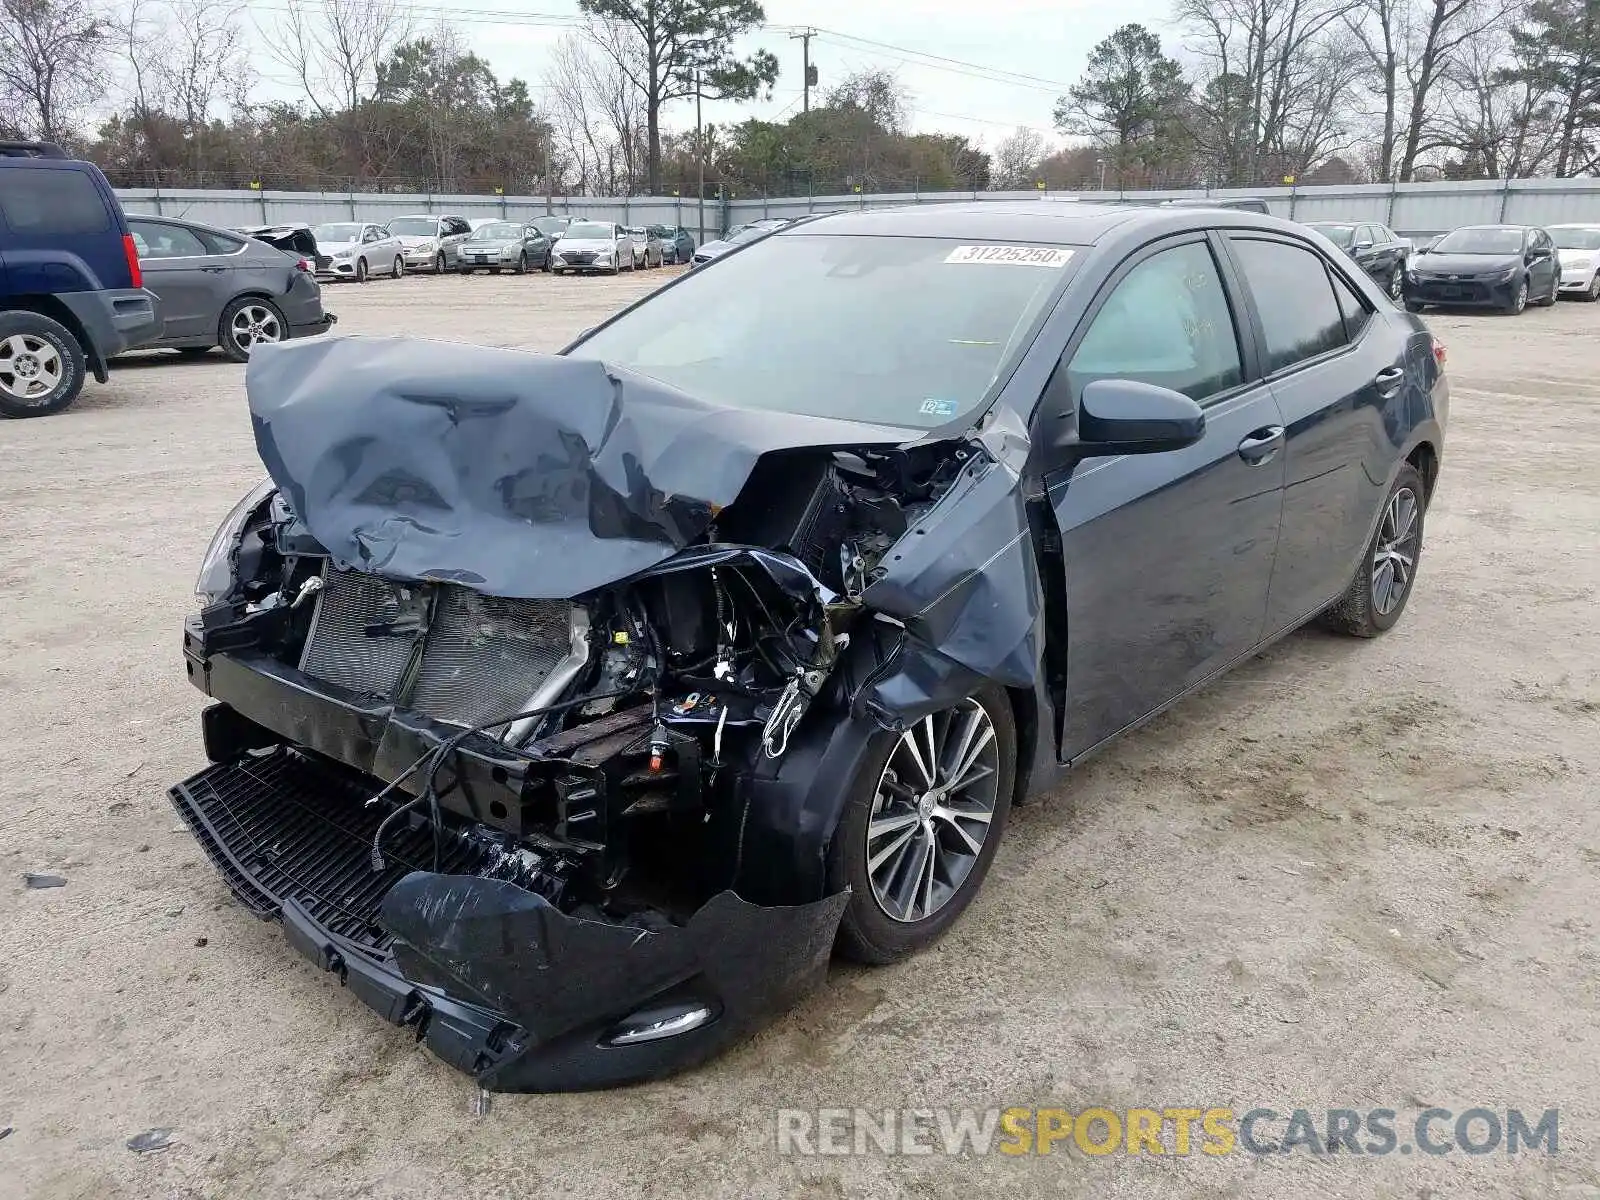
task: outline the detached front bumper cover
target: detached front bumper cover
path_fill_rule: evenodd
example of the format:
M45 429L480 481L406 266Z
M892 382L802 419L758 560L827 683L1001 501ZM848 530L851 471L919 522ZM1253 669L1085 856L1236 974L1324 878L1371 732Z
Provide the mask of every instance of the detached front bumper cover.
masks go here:
M317 796L319 767L282 753L209 768L171 789L175 806L240 900L261 918L281 920L291 946L341 981L387 1021L416 1028L418 1040L492 1091L589 1090L656 1078L701 1063L772 1020L822 980L848 892L791 907L761 907L726 891L713 897L679 927L651 913L634 923L565 915L542 897L501 879L409 869L431 842L422 832L408 853L404 839L386 847L388 874L374 874L366 861L365 816L345 779L329 773L325 795ZM450 871L471 870L476 863L454 851L445 864ZM376 893L382 900L365 920L367 904Z

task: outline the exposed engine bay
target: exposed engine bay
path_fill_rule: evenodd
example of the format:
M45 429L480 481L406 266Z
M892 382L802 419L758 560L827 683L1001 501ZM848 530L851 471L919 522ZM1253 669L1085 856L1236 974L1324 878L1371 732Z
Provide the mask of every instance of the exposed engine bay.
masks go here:
M473 349L477 371L432 371L421 343L350 340L259 355L248 375L258 445L273 479L242 502L208 555L184 641L190 678L217 701L202 722L212 768L174 789L175 802L238 894L261 915L281 917L298 946L452 1061L499 1088L600 1086L662 1072L710 1054L820 977L843 899L818 886L814 865L829 829L827 772L817 761L844 721L862 744L985 680L1032 688L1041 658L1033 627L1042 601L1016 463L1027 442L1001 420L984 436L917 442L846 422L746 421L597 364ZM390 368L366 396L351 396L343 357ZM687 466L666 455L690 425L719 431ZM538 969L505 951L531 938Z

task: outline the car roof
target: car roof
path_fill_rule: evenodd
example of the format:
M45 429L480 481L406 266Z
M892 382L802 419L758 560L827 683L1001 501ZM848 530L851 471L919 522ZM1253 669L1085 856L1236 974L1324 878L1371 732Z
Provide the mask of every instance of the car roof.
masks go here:
M864 236L906 236L940 238L990 238L1091 246L1114 232L1125 232L1143 227L1157 233L1200 228L1251 228L1287 232L1301 227L1295 223L1247 210L1192 207L1151 207L1084 202L1067 203L1036 201L956 202L842 212L805 219L775 232L775 237L804 237L821 233Z

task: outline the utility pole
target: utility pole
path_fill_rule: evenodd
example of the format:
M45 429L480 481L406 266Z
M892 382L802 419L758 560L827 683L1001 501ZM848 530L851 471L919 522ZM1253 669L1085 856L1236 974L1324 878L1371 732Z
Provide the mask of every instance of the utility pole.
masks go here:
M810 42L817 32L809 27L799 32L789 34L790 40L802 39L803 47L803 112L809 113L809 97L811 88L817 84L818 80L817 70L811 64L809 53Z
M701 108L701 76L697 68L694 79L696 106L696 150L698 174L697 196L698 212L698 244L703 245L705 241L704 206L705 172L705 152Z

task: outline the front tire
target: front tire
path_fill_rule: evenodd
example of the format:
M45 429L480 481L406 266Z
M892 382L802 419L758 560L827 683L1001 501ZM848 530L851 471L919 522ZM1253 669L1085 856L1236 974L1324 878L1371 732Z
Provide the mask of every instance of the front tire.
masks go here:
M1600 272L1596 272L1598 273L1593 277L1589 286L1582 295L1583 299L1587 302L1593 303L1600 300Z
M880 733L848 795L827 859L829 890L852 889L835 945L843 956L868 964L887 964L922 950L943 936L972 902L990 868L1008 819L1016 768L1016 725L1009 701L1001 688L988 688L977 695L917 723L906 734Z
M396 256L393 262L392 269L392 277L397 280L403 278L404 272L404 261L402 256Z
M82 347L69 328L42 314L21 310L0 313L0 416L11 418L38 417L60 412L73 403L80 393L85 379L85 355Z
M435 273L442 276L446 271L447 267L445 254L441 251L436 256L434 262L434 269Z
M1375 532L1362 563L1344 596L1321 615L1321 622L1329 629L1362 638L1373 638L1393 627L1399 621L1411 594L1422 551L1426 501L1423 479L1415 467L1408 463L1401 467L1388 495Z
M369 278L369 271L366 259L362 258L357 261L355 273L355 282L362 284L367 283Z
M1519 315L1525 310L1528 299L1529 288L1527 279L1525 277L1519 281L1508 306L1503 310L1509 315Z
M528 258L525 251L520 254L515 269L515 273L519 275L524 275L528 273Z

